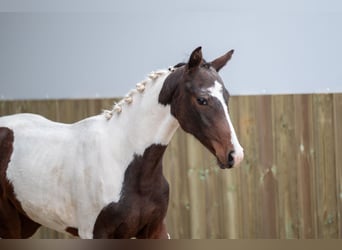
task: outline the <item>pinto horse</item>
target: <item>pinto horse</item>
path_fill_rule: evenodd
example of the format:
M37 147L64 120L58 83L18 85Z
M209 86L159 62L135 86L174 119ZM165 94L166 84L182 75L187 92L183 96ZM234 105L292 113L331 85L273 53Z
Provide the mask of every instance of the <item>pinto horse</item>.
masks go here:
M229 94L217 72L232 58L233 50L210 62L206 62L202 57L201 46L193 51L187 63L180 64L167 70L153 72L133 90L110 110L99 115L87 118L73 124L66 124L53 122L41 116L32 114L19 114L1 117L0 122L0 238L26 238L32 236L41 225L83 238L169 238L165 224L165 220L169 197L169 186L162 172L162 158L167 146L179 125L187 132L193 135L216 156L219 165L222 169L236 167L243 158L243 149L239 143L228 112L228 104Z

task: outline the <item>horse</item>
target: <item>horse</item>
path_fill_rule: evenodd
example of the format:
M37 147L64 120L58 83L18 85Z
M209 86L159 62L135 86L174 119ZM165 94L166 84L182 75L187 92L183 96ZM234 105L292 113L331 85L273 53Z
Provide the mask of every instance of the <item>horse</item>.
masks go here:
M120 101L114 104L112 109L71 124L67 124L51 121L39 115L23 113L0 117L0 238L27 238L32 236L41 225L77 237L88 239L97 238L154 238L165 239L169 238L165 221L169 198L169 185L162 172L162 159L167 146L178 127L197 138L217 159L219 168L226 169L238 166L244 155L243 149L238 140L228 110L228 101L230 96L218 72L232 57L234 49L210 62L203 60L201 47L197 47L191 54L187 62L166 69L152 72Z

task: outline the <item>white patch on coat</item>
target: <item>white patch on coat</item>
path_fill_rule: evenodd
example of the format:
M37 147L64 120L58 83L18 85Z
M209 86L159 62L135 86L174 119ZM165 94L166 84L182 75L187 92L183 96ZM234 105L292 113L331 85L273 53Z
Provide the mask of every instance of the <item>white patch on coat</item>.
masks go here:
M244 156L243 148L242 147L239 142L229 114L228 112L228 108L223 96L223 88L222 84L217 81L215 81L215 83L213 87L208 88L208 90L211 96L216 97L220 102L223 108L227 121L229 127L231 131L231 142L234 148L234 152L236 152L233 154L234 160L234 166L237 166L242 160Z
M179 125L177 121L170 113L170 106L165 106L158 103L158 97L164 81L170 71L166 71L155 78L147 80L144 92L134 94L132 101L121 105L122 109L120 113L113 113L109 120L104 114L91 117L73 124L64 124L50 121L40 116L32 114L20 114L2 117L0 119L0 126L8 127L14 131L14 138L13 153L6 173L9 180L14 185L14 191L24 210L33 220L47 227L63 232L68 226L77 228L81 238L92 238L94 224L99 213L108 203L119 201L126 168L133 159L134 155L142 155L145 149L152 144L167 145Z

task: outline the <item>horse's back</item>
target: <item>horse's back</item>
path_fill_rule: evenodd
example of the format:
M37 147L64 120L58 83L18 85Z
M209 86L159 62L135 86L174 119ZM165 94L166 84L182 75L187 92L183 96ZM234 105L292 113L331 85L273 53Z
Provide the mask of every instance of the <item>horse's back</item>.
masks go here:
M37 114L25 113L19 113L21 114L16 114L4 116L0 117L0 127L8 127L12 129L19 129L24 128L30 126L45 126L58 125L62 125L62 123L58 123L50 120L42 116Z
M91 237L92 228L96 218L101 209L110 202L118 199L123 179L123 173L117 169L117 165L110 152L111 148L107 146L108 137L105 131L105 118L101 116L90 117L72 124L66 124L53 122L41 116L32 114L20 114L0 117L0 127L6 127L5 131L13 131L13 152L6 173L6 177L13 185L16 196L27 215L33 220L41 224L59 231L63 231L68 227L78 228L81 237ZM84 220L85 215L88 219Z
M44 154L50 155L50 151L57 153L63 149L64 144L65 144L72 148L72 144L68 143L68 141L72 141L72 133L66 124L59 123L51 121L39 115L24 113L22 114L18 114L0 117L0 127L5 127L11 130L14 136L13 149L15 154L11 160L15 162L21 159L23 162L19 165L26 165L35 160L39 161L44 161ZM23 164L26 160L27 164Z
M72 134L67 125L53 122L41 116L33 114L17 114L15 115L5 116L0 118L0 126L5 131L11 131L13 137L12 144L12 149L13 153L9 156L10 158L4 174L6 178L13 186L17 198L26 214L32 219L40 223L49 226L48 222L40 220L40 216L55 210L56 215L54 220L57 220L60 214L64 212L67 214L71 212L64 209L66 205L70 210L71 198L70 194L66 190L71 190L72 169L67 169L65 165L68 159L75 151L76 145L73 141ZM52 224L63 224L64 219L60 218L60 222L57 221ZM61 200L70 204L63 204L59 202Z

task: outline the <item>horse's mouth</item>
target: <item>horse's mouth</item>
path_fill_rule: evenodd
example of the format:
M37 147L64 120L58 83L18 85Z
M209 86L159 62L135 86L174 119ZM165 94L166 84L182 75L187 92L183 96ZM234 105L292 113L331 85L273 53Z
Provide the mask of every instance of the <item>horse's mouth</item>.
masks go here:
M222 169L230 169L238 165L242 159L243 157L243 153L242 156L236 157L236 153L235 150L230 150L228 154L224 153L226 152L224 148L221 145L221 144L214 141L212 146L207 147L212 154L216 156L218 166Z
M222 163L219 159L217 159L217 163L220 168L223 169L229 169L233 168L233 165L232 165L225 163L226 164Z

